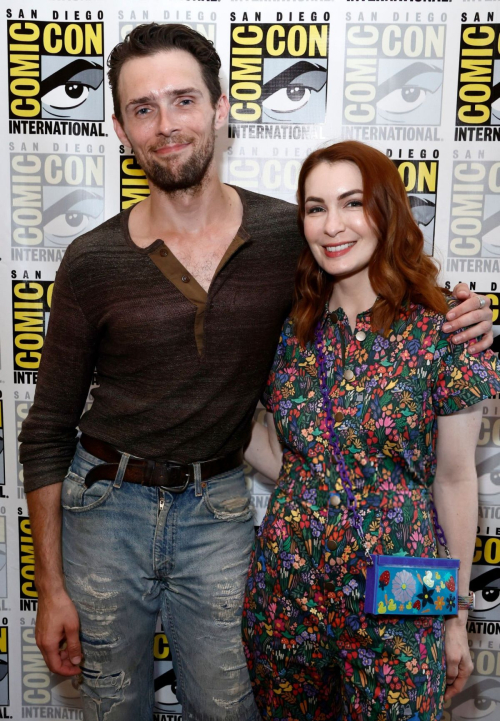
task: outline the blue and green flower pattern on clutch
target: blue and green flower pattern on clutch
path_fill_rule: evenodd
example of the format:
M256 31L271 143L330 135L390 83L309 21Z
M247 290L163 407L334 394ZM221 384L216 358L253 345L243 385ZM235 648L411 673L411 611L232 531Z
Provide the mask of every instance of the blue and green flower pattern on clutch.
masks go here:
M367 567L365 611L372 614L411 615L455 615L458 611L458 572L460 564L458 559L425 558L397 556L372 555L373 565Z

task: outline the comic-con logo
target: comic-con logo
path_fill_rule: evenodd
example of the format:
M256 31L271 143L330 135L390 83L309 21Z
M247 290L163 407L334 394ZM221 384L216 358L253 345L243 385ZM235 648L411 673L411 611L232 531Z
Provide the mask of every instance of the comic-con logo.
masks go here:
M413 216L424 236L424 246L426 254L433 255L434 247L435 218L438 175L438 160L392 159L397 168L406 190L409 200Z
M60 718L83 719L82 705L79 690L72 684L71 679L51 673L45 663L35 641L35 630L33 626L21 626L22 689L22 704L28 708L23 709L23 718ZM59 707L53 711L45 709L41 712L36 712L36 707L48 706Z
M138 165L134 156L125 154L120 156L120 209L125 210L147 197L150 193L148 182L145 174L141 167Z
M500 140L500 24L463 24L461 28L457 99L455 140Z
M11 175L11 199L12 260L51 261L60 262L64 251L72 240L100 224L104 218L104 154L22 153L13 152L10 159Z
M154 687L155 693L154 716L154 721L181 721L182 708L177 698L177 682L172 663L172 659L170 647L166 635L160 627L160 631L156 633L154 639Z
M12 280L13 329L14 383L36 383L37 373L40 363L42 350L49 320L53 286L54 282L39 280L34 281L24 280Z
M302 163L302 159L280 157L275 155L262 157L246 157L242 156L236 157L228 152L227 157L227 182L243 187L254 192L261 193L295 203L298 176Z
M441 121L443 70L446 35L445 24L359 23L347 22L346 33L345 67L343 101L343 123L350 125L437 126ZM422 139L428 138L422 133Z
M244 24L232 23L231 28L231 54L229 94L231 107L230 122L241 124L257 123L296 124L316 124L325 122L328 61L329 24Z
M28 20L12 20L7 22L9 57L9 104L10 132L51 133L55 130L62 134L101 134L95 128L93 132L85 132L80 128L75 128L71 121L104 121L104 85L103 22L48 22ZM14 121L32 121L37 119L45 121L41 123L19 122ZM47 121L57 121L57 125Z
M19 534L19 556L20 590L20 611L37 611L38 594L35 586L34 577L35 568L34 563L34 549L30 521L28 517L18 516Z
M452 174L453 191L450 218L448 270L455 270L453 266L453 256L465 259L473 258L492 259L489 263L484 259L481 264L475 264L473 270L477 272L498 272L500 255L500 162L464 160L454 162ZM457 270L463 270L458 266Z

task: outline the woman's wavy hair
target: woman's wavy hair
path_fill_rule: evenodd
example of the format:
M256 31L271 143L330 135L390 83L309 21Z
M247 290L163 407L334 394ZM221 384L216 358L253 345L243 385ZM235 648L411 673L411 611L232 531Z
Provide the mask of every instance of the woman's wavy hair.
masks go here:
M363 183L363 211L376 232L378 244L369 264L369 276L372 287L379 297L372 311L372 329L387 335L393 322L399 315L402 308L410 302L419 303L432 310L446 314L448 307L442 291L437 284L438 268L431 257L423 251L424 241L422 232L413 218L403 182L394 163L380 151L357 141L344 141L317 150L306 158L299 174L297 195L299 227L304 234L305 196L305 183L310 172L321 163L351 162L359 168ZM295 334L302 345L313 340L316 325L332 292L334 279L319 267L307 243L300 256L296 275L294 303L292 313Z

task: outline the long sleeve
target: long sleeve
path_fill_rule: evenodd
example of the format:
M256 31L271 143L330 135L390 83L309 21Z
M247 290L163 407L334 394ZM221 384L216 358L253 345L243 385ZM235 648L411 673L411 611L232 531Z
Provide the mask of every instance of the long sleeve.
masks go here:
M87 320L76 298L72 287L70 274L71 260L71 247L66 253L56 277L53 294L48 329L41 360L34 402L23 424L19 438L21 442L20 460L24 467L24 491L29 492L46 485L62 482L72 459L76 445L76 430L88 393L95 364L98 344L98 331Z

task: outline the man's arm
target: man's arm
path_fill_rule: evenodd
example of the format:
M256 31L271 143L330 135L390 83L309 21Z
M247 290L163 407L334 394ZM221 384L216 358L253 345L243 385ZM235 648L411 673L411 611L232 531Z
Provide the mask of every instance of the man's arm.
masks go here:
M437 461L436 477L433 486L433 496L440 523L444 531L452 558L460 558L458 591L460 595L468 595L472 561L475 543L478 508L478 493L474 454L479 435L482 413L482 404L477 404L451 415L438 417L438 438L436 451ZM468 611L460 610L456 616L447 617L446 629L445 652L447 665L447 687L445 699L450 698L461 691L472 670L472 664L468 646L466 626Z
M20 436L20 459L23 465L25 486L33 538L35 558L35 582L39 596L37 619L35 632L37 643L50 670L68 676L79 673L78 662L81 652L78 636L79 623L76 609L65 590L61 556L61 488L76 447L76 430L88 393L96 359L99 332L87 321L73 290L70 271L71 248L67 249L56 278L52 300L50 320L41 360L34 402L24 422Z
M61 540L61 483L40 488L27 494L27 498L35 556L35 580L39 601L35 632L36 642L49 669L54 672L66 676L79 674L82 653L79 638L79 621L77 612L65 589L62 567Z
M474 355L489 348L493 343L491 302L489 297L475 294L465 283L459 283L453 288L453 296L462 302L447 313L446 318L448 322L443 325L443 332L448 333L453 333L460 329L465 328L462 332L452 338L453 343L460 344L481 337L480 341L468 348L469 352ZM480 308L480 299L486 300L484 307Z

